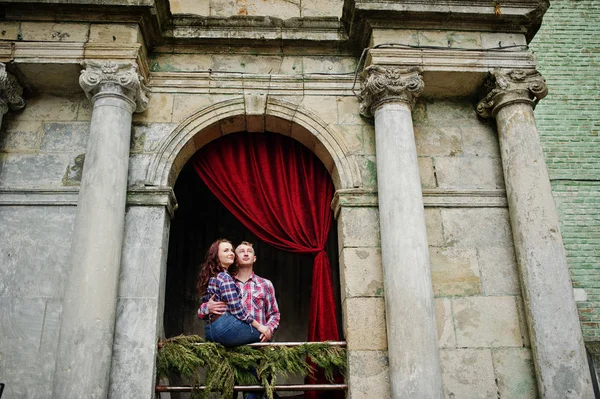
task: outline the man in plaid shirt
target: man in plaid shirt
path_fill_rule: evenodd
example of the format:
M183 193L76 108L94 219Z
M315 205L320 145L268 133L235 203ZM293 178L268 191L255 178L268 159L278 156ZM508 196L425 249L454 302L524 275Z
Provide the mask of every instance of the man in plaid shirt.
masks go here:
M258 276L253 272L253 268L256 258L252 244L248 242L244 241L237 247L235 251L239 268L237 273L233 278L240 290L242 304L246 309L249 314L261 324L268 326L270 330L270 334L264 334L261 338L261 342L270 341L273 335L279 325L280 315L273 285L271 281ZM198 311L198 316L206 320L210 314L221 315L227 310L227 305L223 302L215 302L211 299L207 302L202 304Z

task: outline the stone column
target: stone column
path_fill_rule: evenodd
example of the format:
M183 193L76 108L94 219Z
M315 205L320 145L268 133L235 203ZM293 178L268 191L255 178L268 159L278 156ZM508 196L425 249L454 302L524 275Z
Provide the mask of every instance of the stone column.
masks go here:
M147 101L141 79L137 73L137 65L132 63L97 62L87 61L80 77L80 84L93 105L91 124L80 188L71 251L71 269L68 274L65 291L53 391L53 398L107 398L113 341L118 282L124 226L132 113L146 109Z
M424 210L411 111L415 100L422 91L424 85L418 70L371 66L366 69L366 74L361 95L361 113L374 116L375 123L378 193L380 220L382 260L383 266L389 364L392 398L442 398L442 383L438 342Z
M6 71L5 63L0 63L0 127L1 129L3 117L9 110L17 110L23 108L25 104L23 97L23 89L19 84L16 78L11 74Z
M511 223L535 365L539 392L542 398L590 398L594 397L574 296L547 169L538 134L533 111L535 103L547 95L547 90L544 78L536 70L494 70L488 83L489 94L478 105L479 115L496 117Z

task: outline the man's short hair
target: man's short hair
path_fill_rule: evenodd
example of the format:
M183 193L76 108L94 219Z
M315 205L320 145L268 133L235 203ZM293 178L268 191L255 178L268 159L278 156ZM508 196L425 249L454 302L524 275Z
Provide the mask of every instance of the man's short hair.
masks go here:
M251 248L252 248L252 252L254 252L253 244L247 241L243 241L236 247L234 252L237 251L238 248L243 245L248 246Z

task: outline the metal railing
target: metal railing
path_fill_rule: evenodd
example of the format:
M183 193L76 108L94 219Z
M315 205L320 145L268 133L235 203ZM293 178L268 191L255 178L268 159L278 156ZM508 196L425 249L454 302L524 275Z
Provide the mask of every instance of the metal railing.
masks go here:
M345 391L349 388L347 384L284 384L272 386L275 391L334 391ZM270 342L249 344L246 346L255 347L283 346L290 347L313 343L326 343L332 346L346 347L346 341L331 341L327 342ZM155 389L155 393L172 392L192 392L193 386L175 386L157 385ZM247 391L264 391L263 385L236 385L232 388L234 392ZM198 386L194 389L204 390L206 386ZM204 343L198 343L194 345L204 345Z

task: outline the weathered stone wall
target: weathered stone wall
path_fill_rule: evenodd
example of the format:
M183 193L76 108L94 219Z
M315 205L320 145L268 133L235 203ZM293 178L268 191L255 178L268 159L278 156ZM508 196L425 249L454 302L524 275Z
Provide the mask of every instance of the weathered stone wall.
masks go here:
M295 1L273 0L268 1L258 0L210 0L205 1L183 0L170 0L171 13L176 14L194 14L203 16L226 17L242 15L255 16L263 16L268 15L283 19L303 17L341 17L342 11L343 1L337 0L316 1L316 0L303 1L293 0Z
M600 239L600 163L598 104L598 90L600 83L597 72L600 55L598 48L600 37L600 3L588 0L579 1L555 0L544 17L544 24L531 44L537 56L541 73L547 78L550 95L535 110L561 224L562 233L574 287L580 289L577 296L581 322L585 341L589 344L600 341Z
M89 112L87 101L83 95L64 97L49 95L41 95L29 100L27 106L21 112L8 114L5 118L5 129L0 142L2 152L0 156L3 165L0 174L0 187L20 187L45 188L69 186L78 184L77 180L81 173L82 160L79 156L84 154L89 132Z
M436 298L436 313L444 382L444 391L447 397L472 397L476 391L479 397L510 397L534 398L537 394L531 354L528 341L508 213L500 196L494 206L478 206L475 199L487 190L493 191L504 188L496 132L491 125L477 117L472 105L466 101L449 101L431 102L420 102L414 112L415 131L420 162L430 166L430 179L423 179L423 167L421 173L426 198L428 188L447 190L471 190L471 197L465 204L441 207L426 205L427 226L434 294Z
M1 239L0 254L0 338L0 380L7 384L3 397L14 398L42 399L51 397L55 357L59 331L62 302L75 210L74 206L14 206L0 206Z

